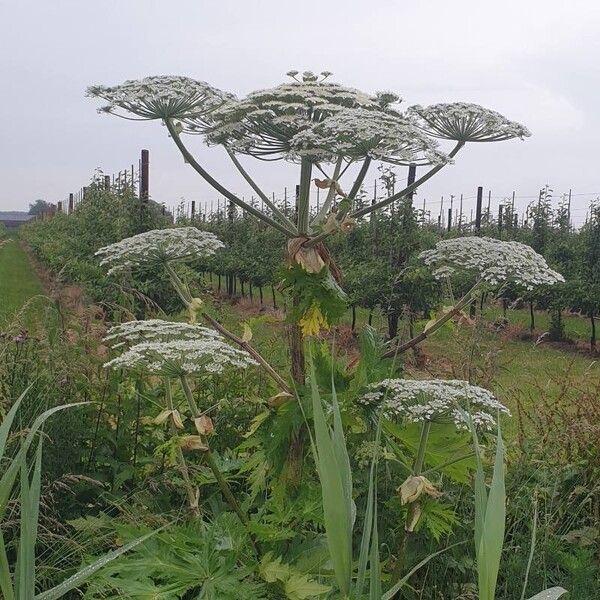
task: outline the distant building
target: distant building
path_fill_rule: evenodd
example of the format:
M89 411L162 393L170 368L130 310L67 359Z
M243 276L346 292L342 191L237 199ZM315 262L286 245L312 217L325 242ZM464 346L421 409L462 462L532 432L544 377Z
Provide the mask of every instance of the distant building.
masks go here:
M4 224L9 230L15 230L21 225L25 223L34 218L34 215L30 215L26 212L18 211L0 211L0 223Z

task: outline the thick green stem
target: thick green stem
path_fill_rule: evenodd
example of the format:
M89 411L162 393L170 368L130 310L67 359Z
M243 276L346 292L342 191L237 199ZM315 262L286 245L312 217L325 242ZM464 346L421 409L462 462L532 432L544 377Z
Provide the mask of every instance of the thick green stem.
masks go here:
M354 199L360 190L361 187L369 169L371 162L371 157L366 157L363 163L355 181L348 195L349 199Z
M298 223L298 229L299 235L306 235L308 231L310 208L310 188L312 169L312 164L310 160L306 158L302 158L301 163L301 167L299 191L297 201Z
M189 473L189 468L180 446L177 446L176 456L180 471L183 478L190 507L191 512L195 517L199 516L198 495L198 489L194 487L191 481ZM172 411L175 410L172 398L171 387L170 381L166 378L165 385L165 396L167 409ZM173 437L178 435L178 430L174 423L172 418L170 418L170 426Z
M277 221L240 199L217 181L199 164L184 144L170 119L166 119L165 123L173 140L188 163L214 188L233 203L259 219L267 223L287 236L291 238L297 236L296 232L285 227Z

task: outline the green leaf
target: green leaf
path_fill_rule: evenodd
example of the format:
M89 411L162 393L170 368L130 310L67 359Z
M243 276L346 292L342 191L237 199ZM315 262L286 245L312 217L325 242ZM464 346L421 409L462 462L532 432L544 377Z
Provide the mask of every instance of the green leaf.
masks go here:
M504 542L506 511L505 503L506 499L504 475L504 448L500 425L498 421L498 430L495 461L491 485L487 502L479 554L478 561L483 568L479 568L479 583L480 595L482 599L495 600L495 592L502 550Z
M560 587L553 587L541 592L537 594L528 600L556 600L568 592L564 589Z
M299 574L292 574L286 582L285 581L284 589L286 596L291 600L305 600L317 597L329 592L331 588L314 581L305 575Z
M282 558L273 559L273 555L270 551L262 559L259 566L259 575L268 583L273 583L277 581L284 582L289 579L291 572L289 565L282 563Z
M348 497L348 484L351 480L345 447L341 448L343 437L339 432L332 433L327 423L316 381L314 366L309 354L310 374L310 383L315 433L315 442L313 446L318 473L322 488L322 496L326 536L336 578L341 594L349 596L352 578L352 529L354 513L352 499Z

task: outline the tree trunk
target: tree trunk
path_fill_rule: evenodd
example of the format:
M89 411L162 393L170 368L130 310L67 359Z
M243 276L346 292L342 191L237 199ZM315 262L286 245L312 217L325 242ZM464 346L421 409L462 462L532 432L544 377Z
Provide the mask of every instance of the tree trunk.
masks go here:
M469 311L469 315L471 319L474 319L476 316L476 307L477 309L476 302L476 298L474 298L470 303Z
M529 302L530 316L530 332L533 333L535 328L535 318L534 307L533 302Z
M273 308L276 309L277 309L276 294L275 289L273 285L271 285L272 298Z
M596 329L594 312L590 312L591 330L590 347L593 352L596 348Z
M398 332L398 328L399 316L397 313L388 314L388 335L390 340L396 338Z
M253 287L251 282L249 282L249 297L251 302L253 303Z
M222 287L221 274L218 274L218 291L220 294Z
M262 307L264 303L263 294L263 287L261 286L259 286L259 292L260 304Z
M353 331L355 330L356 322L356 307L353 303L351 307L352 315L351 330Z
M508 302L506 298L502 298L503 319L507 320L507 308Z
M244 282L241 278L240 280L241 290L241 296L244 297L245 295L245 291Z

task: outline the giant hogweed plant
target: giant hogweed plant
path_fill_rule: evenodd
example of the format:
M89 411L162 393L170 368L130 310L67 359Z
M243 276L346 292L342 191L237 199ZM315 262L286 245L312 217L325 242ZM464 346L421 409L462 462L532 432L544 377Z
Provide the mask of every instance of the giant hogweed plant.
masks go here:
M156 421L170 421L175 435L182 426L181 416L171 400L170 381L178 379L198 434L181 436L182 447L201 451L225 499L249 534L258 557L262 553L252 532L249 516L232 491L210 449L209 440L213 425L209 416L199 411L189 379L222 374L228 369L260 365L280 389L280 399L293 398L292 389L250 343L251 335L237 336L208 314L202 299L194 297L178 273L177 264L212 255L223 246L213 234L188 227L146 232L99 250L98 255L111 272L124 274L139 267L152 265L164 269L177 293L187 309L189 324L161 320L137 321L121 324L109 331L105 341L119 354L105 366L127 369L166 379L165 408ZM322 488L324 517L330 555L339 591L343 598L360 598L366 585L369 564L369 597L392 598L406 582L406 575L382 596L377 533L377 458L371 462L363 541L355 576L352 555L352 541L355 510L353 505L351 475L335 390L332 396L333 429L329 428L312 376L310 391L315 432L312 445ZM415 381L384 379L369 386L359 402L376 410L378 423L375 445L379 444L383 422L386 435L402 438L402 431L393 433L392 420L420 424L421 430L410 475L400 487L400 500L408 506L405 527L408 536L415 528L421 516L421 501L427 497L436 498L440 493L426 475L434 470L425 468L432 424L441 420L460 428L474 422L480 429L494 428L496 411L508 412L487 390L459 381ZM561 276L549 268L542 258L525 245L477 238L461 238L438 244L435 249L422 254L422 259L434 269L435 276L448 278L459 269L478 274L477 286L492 286L512 281L527 288L560 281ZM178 460L192 512L199 514L198 497L183 454L179 451ZM267 556L262 564L272 577L282 559ZM468 457L458 456L436 467L441 470ZM310 255L299 245L297 252L305 254L303 260L310 262ZM473 412L468 421L461 412L467 407ZM446 314L432 324L431 330L447 319ZM195 322L201 317L210 327L202 327ZM403 545L400 549L400 567L404 568ZM369 383L369 379L359 373L358 382Z
M88 88L88 95L106 101L99 111L135 120L157 120L163 124L187 163L207 182L234 205L282 233L287 239L288 270L285 281L293 302L289 340L293 376L297 384L304 385L305 373L303 335L317 333L337 320L347 300L339 284L340 275L324 243L333 233L350 231L356 220L406 198L453 160L466 143L494 142L530 136L526 128L496 112L474 104L450 103L401 109L399 96L388 91L371 94L330 81L331 72L320 73L289 71L290 81L269 89L254 91L239 99L204 82L181 76L155 76L110 87L99 85ZM266 161L288 161L299 165L299 190L295 215L292 219L273 203L240 161L243 156ZM222 146L242 178L257 194L265 208L261 210L246 202L214 177L193 154L184 136L201 136L209 146ZM414 165L425 170L414 182L370 206L356 207L356 200L369 169L377 162L396 165ZM326 198L318 211L311 214L310 193L312 183L326 192ZM452 144L446 152L441 149L438 140Z

